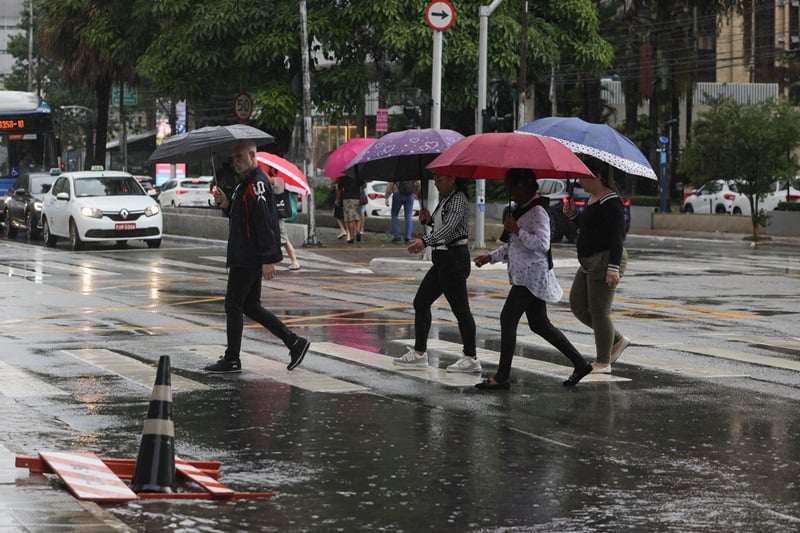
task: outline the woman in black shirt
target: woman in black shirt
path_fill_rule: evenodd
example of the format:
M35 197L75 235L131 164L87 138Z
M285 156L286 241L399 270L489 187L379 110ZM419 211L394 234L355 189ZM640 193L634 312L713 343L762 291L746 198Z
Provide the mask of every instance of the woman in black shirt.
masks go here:
M611 319L611 308L616 289L627 265L627 253L623 245L625 235L623 204L612 178L610 178L608 165L598 160L594 159L586 164L595 174L596 178L580 178L580 186L591 195L583 211L578 213L571 201L564 206L564 214L577 221L580 229L577 242L577 252L580 266L574 277L569 299L572 312L583 323L594 330L597 357L592 366L596 373L611 373L611 366L630 343L629 339L617 331Z

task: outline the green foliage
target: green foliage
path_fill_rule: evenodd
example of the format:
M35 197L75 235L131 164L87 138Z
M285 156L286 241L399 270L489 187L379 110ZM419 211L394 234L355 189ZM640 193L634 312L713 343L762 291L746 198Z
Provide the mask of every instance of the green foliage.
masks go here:
M629 197L630 204L635 206L658 207L660 206L660 197L651 195L645 196L640 196L634 195Z
M775 210L778 211L800 211L800 202L779 202L779 203Z
M716 102L693 123L691 140L687 145L678 170L691 177L693 184L698 185L714 179L730 179L735 181L740 192L748 196L754 209L752 217L754 237L759 226L758 203L768 193L771 183L777 179L792 179L796 174L799 166L791 152L800 145L800 112L791 106L770 101L758 104L742 104L727 99Z

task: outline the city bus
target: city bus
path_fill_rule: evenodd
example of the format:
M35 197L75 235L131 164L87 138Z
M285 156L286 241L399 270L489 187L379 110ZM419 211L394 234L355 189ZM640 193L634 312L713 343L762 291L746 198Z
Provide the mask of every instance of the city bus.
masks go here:
M9 186L21 175L33 172L46 172L59 167L59 152L53 116L50 106L34 93L0 90L0 195L4 195Z

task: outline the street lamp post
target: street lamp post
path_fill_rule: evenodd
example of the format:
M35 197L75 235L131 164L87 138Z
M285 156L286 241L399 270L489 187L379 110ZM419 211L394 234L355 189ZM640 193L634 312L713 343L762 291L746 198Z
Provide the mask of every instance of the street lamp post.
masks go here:
M488 18L497 7L501 4L503 0L495 0L488 6L479 6L479 46L478 79L478 98L476 116L476 133L483 133L483 111L486 107L487 89L487 66L488 44ZM485 194L486 186L485 179L478 179L476 183L476 208L474 249L485 249Z

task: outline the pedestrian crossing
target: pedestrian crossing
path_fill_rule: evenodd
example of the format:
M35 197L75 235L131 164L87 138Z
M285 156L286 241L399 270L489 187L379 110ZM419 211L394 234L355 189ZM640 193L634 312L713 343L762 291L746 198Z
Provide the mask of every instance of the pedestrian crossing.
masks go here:
M705 379L748 378L747 372L725 370L725 365L714 365L714 360L725 360L789 371L800 371L800 362L791 359L758 354L714 345L688 345L678 340L643 337L635 339L611 374L589 374L581 383L621 383L633 381L625 373L631 366ZM413 369L394 366L392 356L331 342L312 342L309 354L331 358L407 378L438 384L447 388L470 388L482 378L477 374L450 373L438 364L439 358L455 361L462 353L462 344L433 338L427 346L434 363L427 368ZM241 358L244 371L304 390L325 393L349 393L370 391L369 387L329 376L324 373L300 367L290 372L286 368L287 361L243 351ZM61 350L65 354L124 378L150 390L155 380L155 366L135 359L125 354L104 348ZM66 392L5 363L0 362L0 394L12 398L63 396ZM572 373L572 367L517 355L513 362L513 370L541 375L562 381ZM800 340L734 335L727 339L794 352L800 351ZM225 347L220 345L184 345L173 348L196 355L209 362L216 360ZM171 386L176 392L209 390L209 385L172 373ZM674 352L687 352L711 358L708 364L678 357L660 357L657 353L643 353L640 348L657 348ZM538 336L518 336L518 345L556 354L555 349ZM491 373L486 367L499 364L499 352L478 347L478 358L484 364L484 375ZM593 353L593 345L573 343L582 353ZM413 345L413 339L394 339L391 345ZM206 363L198 363L195 371L201 372Z

